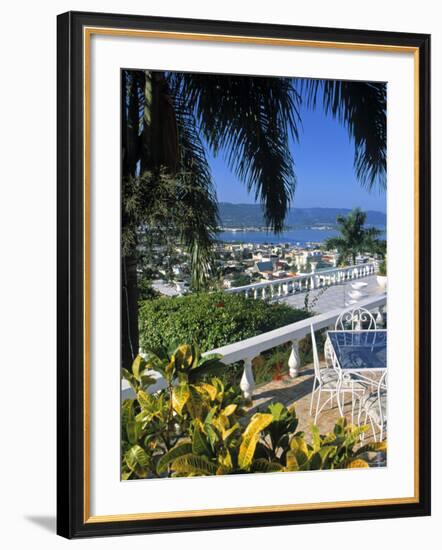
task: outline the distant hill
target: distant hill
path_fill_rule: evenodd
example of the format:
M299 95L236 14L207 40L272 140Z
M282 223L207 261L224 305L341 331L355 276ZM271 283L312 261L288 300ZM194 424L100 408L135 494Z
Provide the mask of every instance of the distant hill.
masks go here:
M293 228L302 228L316 226L335 226L337 215L347 215L352 209L338 208L321 208L291 208L285 220L285 226ZM219 212L222 226L227 228L236 227L265 227L265 223L261 206L256 204L237 204L222 202L219 205ZM386 215L380 211L367 210L367 225L380 226L386 226Z

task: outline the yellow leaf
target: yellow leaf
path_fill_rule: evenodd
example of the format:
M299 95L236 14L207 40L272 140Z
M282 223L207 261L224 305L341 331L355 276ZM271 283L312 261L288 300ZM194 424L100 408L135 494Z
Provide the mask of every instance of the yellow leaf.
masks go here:
M139 380L140 374L139 375L141 363L142 361L142 357L139 355L137 355L137 356L133 362L132 365L132 372L136 379Z
M248 468L252 462L258 440L259 440L260 432L273 422L273 416L269 414L256 413L252 418L243 435L238 457L238 465L242 468Z
M222 431L222 437L223 441L224 441L239 428L239 424L237 423L235 423L231 428Z
M298 451L306 455L307 455L309 454L309 450L307 444L303 438L301 437L295 437L291 440L290 444L290 448L294 451Z
M206 383L200 383L199 385L205 392L209 394L209 396L212 401L215 400L217 394L217 390L213 385Z
M220 463L221 465L230 469L233 467L232 459L229 451L227 450L226 449L225 455L220 457Z
M173 389L172 396L172 404L175 411L181 416L183 408L190 397L190 392L189 388L187 384L184 384L177 386Z
M192 366L193 359L193 355L191 346L187 345L180 345L174 354L176 364L178 368L186 367L189 368Z
M348 464L348 468L369 468L369 467L368 463L364 460L360 459L354 459Z
M234 413L237 408L237 405L235 404L231 404L229 405L223 409L222 413L227 417Z
M298 471L299 469L299 465L295 455L295 451L288 451L286 455L286 462L287 470L290 471Z
M204 403L200 395L194 386L187 386L189 390L189 396L187 402L187 408L189 412L193 419L199 418L202 416L203 408Z

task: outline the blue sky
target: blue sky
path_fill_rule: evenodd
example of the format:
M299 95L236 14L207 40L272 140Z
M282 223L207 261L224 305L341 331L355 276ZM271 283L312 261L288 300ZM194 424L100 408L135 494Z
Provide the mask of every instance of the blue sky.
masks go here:
M292 206L301 208L310 207L325 207L348 208L360 207L364 210L375 210L386 212L386 197L385 192L380 193L377 188L370 192L361 186L354 175L353 162L354 148L346 129L330 116L325 116L321 104L314 110L304 106L301 109L302 126L299 143L290 142L290 146L294 160L298 184ZM254 203L254 195L248 193L245 186L229 169L222 154L214 159L209 152L208 157L214 178L219 202Z

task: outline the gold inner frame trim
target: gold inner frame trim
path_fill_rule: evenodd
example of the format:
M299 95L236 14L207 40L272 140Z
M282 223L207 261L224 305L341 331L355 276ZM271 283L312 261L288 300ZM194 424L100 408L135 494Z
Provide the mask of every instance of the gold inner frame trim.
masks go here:
M264 37L248 37L232 35L122 29L103 27L84 27L83 31L84 135L84 199L83 203L84 215L84 403L83 411L84 429L84 523L93 523L198 517L221 515L330 509L357 506L381 506L397 504L410 504L419 502L419 318L419 51L418 47L375 44L287 39ZM294 47L339 49L346 50L397 53L412 53L414 64L414 226L415 230L414 251L414 399L414 495L410 497L312 503L191 510L95 516L91 515L90 504L91 495L90 486L90 321L90 170L91 163L90 150L90 129L91 37L95 35L199 41L208 42L249 44Z

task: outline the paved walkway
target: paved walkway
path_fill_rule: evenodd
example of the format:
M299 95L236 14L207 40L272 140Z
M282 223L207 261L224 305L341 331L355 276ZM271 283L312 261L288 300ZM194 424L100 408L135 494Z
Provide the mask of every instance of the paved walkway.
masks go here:
M298 376L293 379L286 375L280 380L270 382L256 388L253 397L253 403L249 410L250 415L259 411L263 411L271 402L282 402L286 407L294 406L299 420L298 430L305 431L309 440L310 438L310 429L314 421L314 417L316 401L316 396L314 403L312 417L309 411L314 376L313 365L309 364L302 368ZM336 421L340 416L336 401L334 400L330 408L327 404L319 416L317 422L321 435L333 430ZM350 396L347 392L343 411L349 422L351 421L351 401ZM367 433L365 440L367 442L372 440L371 428ZM327 395L324 394L321 399L321 404L326 401ZM354 423L357 424L357 411L355 411Z
M376 275L372 275L366 277L328 287L324 287L319 289L310 291L309 296L310 309L317 313L323 313L335 309L348 307L350 298L348 293L353 290L351 285L354 283L368 283L361 291L365 294L362 298L381 295L385 292L377 283ZM304 307L305 303L306 292L301 292L296 294L278 299L279 303L284 303L296 308L300 308Z

